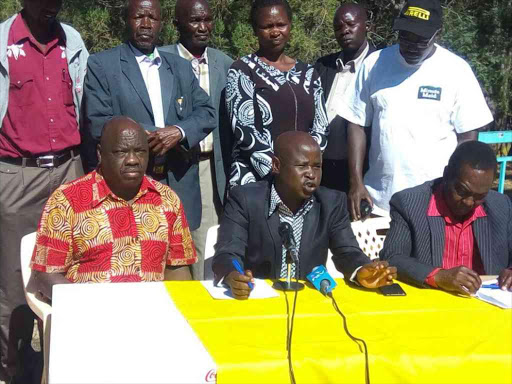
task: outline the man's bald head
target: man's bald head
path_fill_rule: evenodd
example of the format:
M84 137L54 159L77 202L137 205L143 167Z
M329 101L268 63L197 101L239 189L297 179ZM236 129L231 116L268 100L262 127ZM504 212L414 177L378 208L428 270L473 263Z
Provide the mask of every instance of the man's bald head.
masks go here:
M127 201L133 199L139 190L148 164L149 150L148 146L147 135L143 128L133 120L127 117L115 117L104 125L100 142L97 151L99 162L99 171L103 176L108 186L115 195Z
M367 19L367 13L366 9L362 6L358 4L354 3L345 3L340 5L337 9L335 13L334 19L335 19L341 15L346 13L349 12L355 17L360 20L366 23Z
M320 153L320 148L318 144L309 133L300 131L289 131L283 133L279 135L274 144L274 153L276 157L281 158L289 158L292 153L298 151L305 146L307 147L311 147L311 149L317 149Z
M208 45L213 27L213 20L211 11L207 0L177 0L175 8L175 14L174 23L179 33L180 37L179 41L189 52L196 56L201 56Z
M274 185L279 195L287 207L294 213L301 207L305 200L309 199L320 184L322 171L322 157L320 148L317 142L313 139L309 133L296 131L290 131L282 134L277 138L274 144L274 155L272 166L272 171L275 177Z

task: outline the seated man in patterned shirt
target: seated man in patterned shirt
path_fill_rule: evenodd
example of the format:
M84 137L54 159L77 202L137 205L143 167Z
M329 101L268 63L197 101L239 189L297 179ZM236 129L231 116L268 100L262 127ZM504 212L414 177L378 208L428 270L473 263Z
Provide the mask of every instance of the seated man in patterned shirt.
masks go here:
M147 135L139 124L126 117L116 117L105 124L101 140L97 150L99 161L98 169L68 184L63 185L53 193L45 206L38 230L35 248L31 264L37 289L44 295L51 299L53 285L67 283L161 281L165 279L183 280L190 279L189 265L196 263L196 254L180 199L169 187L144 176L148 162L148 146Z
M387 262L370 260L361 250L352 231L347 209L345 193L319 186L322 173L322 158L320 147L309 133L298 131L289 131L280 135L275 142L272 166L274 178L271 182L261 181L237 187L231 191L221 220L212 268L217 282L221 280L230 287L235 299L247 299L250 293L249 282L254 278L278 278L286 276L286 254L278 229L281 223L285 222L291 225L298 252L299 264L292 268L292 276L303 280L317 265L326 265L329 247L333 253L332 259L337 269L342 272L347 280L370 289L392 284L396 274L396 268L388 266ZM245 269L244 275L237 272L233 263L236 259Z

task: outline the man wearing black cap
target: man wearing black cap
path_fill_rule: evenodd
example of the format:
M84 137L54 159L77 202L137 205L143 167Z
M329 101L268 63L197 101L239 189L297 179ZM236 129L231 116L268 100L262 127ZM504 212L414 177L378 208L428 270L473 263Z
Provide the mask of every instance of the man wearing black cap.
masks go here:
M338 114L349 121L348 129L349 167L350 175L349 208L353 220L360 218L359 205L363 198L386 214L389 210L389 200L394 193L441 176L451 154L459 142L477 139L477 130L490 123L493 119L480 87L469 65L463 59L434 43L442 27L442 9L438 0L411 0L406 2L392 28L399 31L399 43L369 56L362 66L344 101L340 101ZM369 155L369 169L363 179L362 170L366 147L366 137L364 127L372 125L372 144Z

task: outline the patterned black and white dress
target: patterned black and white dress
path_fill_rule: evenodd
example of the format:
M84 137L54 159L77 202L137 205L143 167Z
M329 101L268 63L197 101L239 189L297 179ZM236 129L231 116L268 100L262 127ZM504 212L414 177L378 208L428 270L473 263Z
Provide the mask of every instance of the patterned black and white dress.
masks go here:
M273 149L273 142L282 132L295 130L309 132L318 143L323 152L327 144L328 124L323 91L320 78L312 66L297 60L295 66L285 73L265 63L253 53L234 62L228 73L226 89L226 104L234 135L233 160L230 173L229 187L255 182L267 177L271 172Z

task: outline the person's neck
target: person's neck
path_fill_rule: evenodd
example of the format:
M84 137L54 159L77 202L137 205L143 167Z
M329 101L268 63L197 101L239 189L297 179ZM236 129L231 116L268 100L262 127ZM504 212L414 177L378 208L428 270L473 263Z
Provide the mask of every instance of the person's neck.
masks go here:
M117 190L117 188L113 188L109 187L114 194L118 197L130 203L136 196L139 191L140 187L140 186L135 190L121 189Z
M356 50L350 50L344 49L343 52L343 58L344 64L348 64L347 63L356 59L363 53L367 45L367 40L365 40L363 44Z
M42 23L36 20L31 19L26 12L22 11L22 19L25 24L33 37L40 44L44 45L50 42L53 38L55 34L55 25L56 21L54 20L47 23Z
M292 194L288 193L282 186L281 187L277 181L274 185L277 192L278 193L281 200L291 212L295 215L300 208L301 208L304 203L304 200L297 198L293 199L288 197Z
M280 52L266 52L260 49L256 52L257 56L264 61L268 63L285 64L287 60L287 56L284 53L284 51Z
M194 57L199 58L203 55L206 49L206 47L199 47L189 46L184 43L181 41L180 40L181 45L187 49Z

